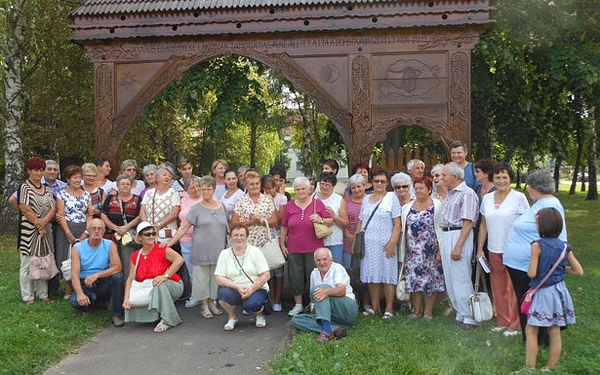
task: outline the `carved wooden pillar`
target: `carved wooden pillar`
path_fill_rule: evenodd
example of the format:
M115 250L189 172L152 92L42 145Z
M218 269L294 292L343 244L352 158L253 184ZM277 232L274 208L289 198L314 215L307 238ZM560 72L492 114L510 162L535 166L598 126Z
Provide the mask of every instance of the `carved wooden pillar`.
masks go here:
M344 126L351 131L348 138L349 165L352 166L360 162L368 162L374 145L377 141L372 137L373 127L371 111L370 64L369 58L363 55L359 55L351 58L350 85L350 106L351 122L350 126Z
M114 89L115 75L115 63L102 62L95 64L95 103L96 108L95 127L95 143L96 157L101 157L109 160L113 169L113 175L118 169L118 161L117 157L120 141L114 140L112 136L114 123L113 122L115 115L115 93Z
M448 151L450 143L456 140L460 140L465 142L470 146L471 114L471 86L470 75L471 65L470 50L466 51L451 51L449 63L449 88L448 111L449 117L448 124L451 131L444 134L443 138L443 142Z

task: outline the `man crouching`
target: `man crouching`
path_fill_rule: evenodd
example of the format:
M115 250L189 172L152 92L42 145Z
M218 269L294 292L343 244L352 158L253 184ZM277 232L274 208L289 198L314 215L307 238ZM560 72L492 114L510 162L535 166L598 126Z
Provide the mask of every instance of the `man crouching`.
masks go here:
M292 318L292 325L299 330L320 332L316 342L324 343L345 337L347 326L351 325L356 321L358 313L358 306L350 284L350 278L342 264L334 263L331 251L326 248L320 248L315 251L314 256L316 267L311 273L310 280L311 300L314 305L313 314L298 314Z

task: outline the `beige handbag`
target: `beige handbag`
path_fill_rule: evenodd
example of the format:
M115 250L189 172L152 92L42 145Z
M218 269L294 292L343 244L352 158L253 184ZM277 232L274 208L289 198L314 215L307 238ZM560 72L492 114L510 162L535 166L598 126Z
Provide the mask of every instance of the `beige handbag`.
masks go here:
M321 239L331 234L332 234L333 230L331 227L324 224L315 222L316 223L313 223L315 231L315 234L317 238ZM313 201L313 213L316 213L316 198L314 198Z

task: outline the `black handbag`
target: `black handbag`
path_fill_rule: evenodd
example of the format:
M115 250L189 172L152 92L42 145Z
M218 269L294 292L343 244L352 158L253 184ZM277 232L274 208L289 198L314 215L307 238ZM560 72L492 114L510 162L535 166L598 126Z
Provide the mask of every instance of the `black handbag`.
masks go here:
M364 227L361 231L355 234L355 240L353 249L353 253L355 257L363 258L365 253L365 232L374 214L378 208L381 202L381 200L376 206L372 212L369 218Z

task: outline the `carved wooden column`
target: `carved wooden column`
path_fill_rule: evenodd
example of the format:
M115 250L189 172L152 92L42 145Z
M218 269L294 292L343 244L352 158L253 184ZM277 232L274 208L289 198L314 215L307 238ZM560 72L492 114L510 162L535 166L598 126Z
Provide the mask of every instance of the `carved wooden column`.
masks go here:
M449 116L448 123L450 131L444 134L443 139L444 145L448 148L449 144L456 140L463 140L470 146L471 115L471 84L470 77L471 63L470 50L464 51L459 50L455 51L450 51L449 66L449 88L448 111Z
M95 142L96 156L108 159L116 172L118 164L117 154L121 143L120 140L113 139L112 135L114 126L113 121L115 114L115 92L114 88L115 76L115 63L111 62L104 62L100 63L95 63L95 104L96 108L95 129Z

